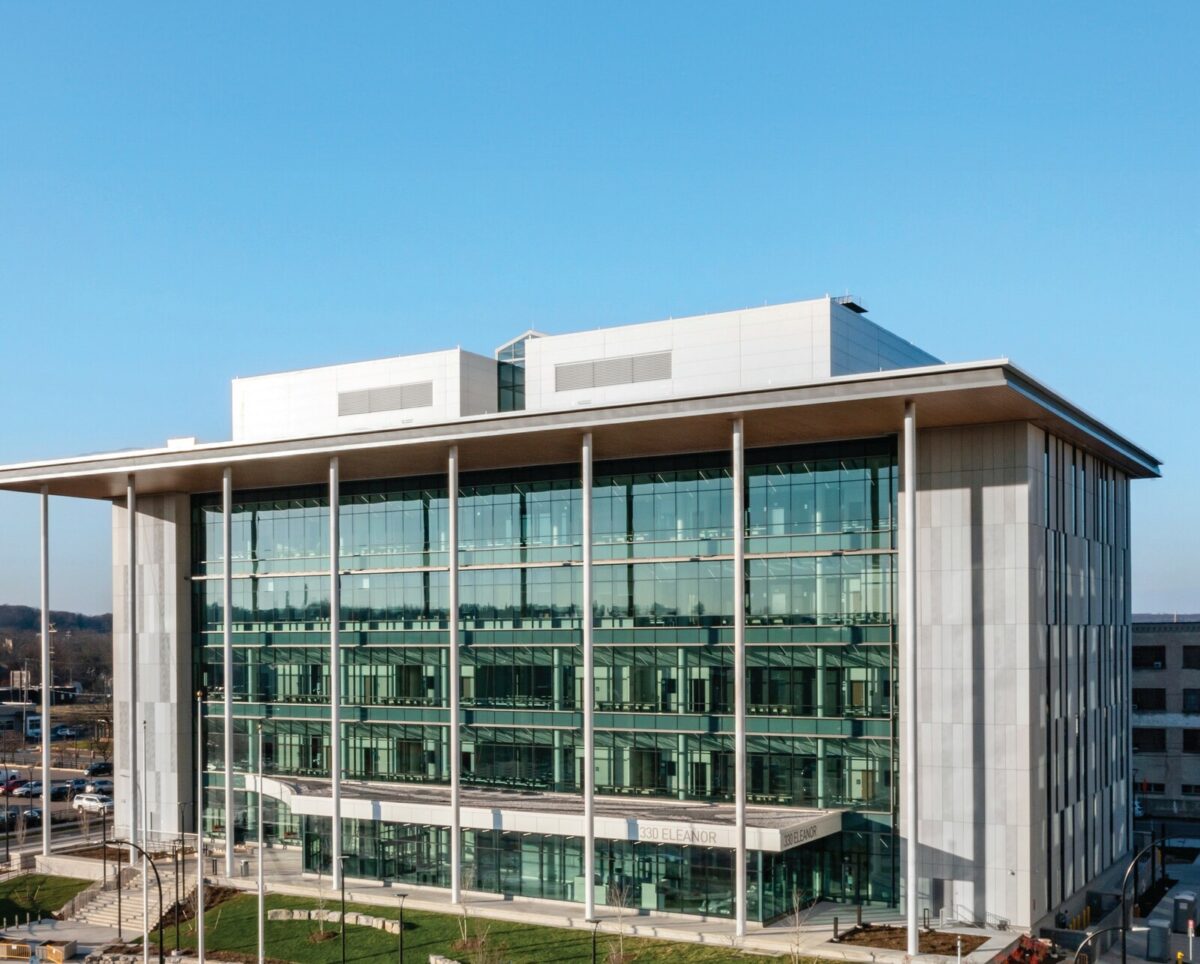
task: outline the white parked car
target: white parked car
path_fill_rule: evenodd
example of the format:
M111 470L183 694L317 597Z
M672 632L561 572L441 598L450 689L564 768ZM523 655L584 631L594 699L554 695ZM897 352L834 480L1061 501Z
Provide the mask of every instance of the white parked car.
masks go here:
M78 812L86 811L90 813L108 813L113 811L113 799L103 794L77 794L72 805Z

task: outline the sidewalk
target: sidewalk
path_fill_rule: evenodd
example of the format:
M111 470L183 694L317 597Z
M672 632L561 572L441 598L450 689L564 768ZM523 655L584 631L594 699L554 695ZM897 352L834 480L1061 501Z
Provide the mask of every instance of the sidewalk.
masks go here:
M5 940L24 941L67 940L77 942L77 951L76 958L81 958L118 940L118 929L71 921L59 921L45 918L27 925L9 927L3 933Z
M664 939L783 955L799 950L803 955L838 960L903 964L907 957L903 952L832 943L834 915L838 916L842 932L854 925L855 907L829 903L816 906L799 931L787 921L769 925L749 924L747 937L740 941L734 935L734 921L724 918L702 918L658 912L645 914L626 912L621 920L612 908L598 906L599 932L615 934L622 925L626 936ZM472 916L591 931L580 904L471 892L463 895L465 908ZM456 913L445 889L346 879L346 901L395 908L399 894L406 894L405 908L445 914ZM316 898L322 893L327 901L341 897L329 887L328 877L321 881L303 874L298 850L269 849L266 854L264 873L268 883L268 893ZM962 960L976 964L982 964L1016 940L1019 932L946 927L947 932L989 936L988 942ZM249 877L209 877L210 882L254 893L256 887L253 858ZM870 909L864 913L865 922L902 924L902 916L894 910ZM924 954L922 961L953 960Z
M1166 863L1166 875L1178 881L1164 896L1146 918L1133 921L1128 937L1127 958L1129 964L1149 964L1146 955L1150 921L1163 921L1170 924L1173 914L1173 901L1176 894L1187 891L1200 894L1200 856L1192 864ZM1168 945L1168 959L1174 961L1176 952L1183 952L1185 962L1190 960L1187 935L1170 933ZM1098 958L1098 964L1121 964L1121 944L1119 939ZM1171 838L1169 842L1174 845L1200 848L1200 840L1179 838ZM1200 942L1196 942L1195 953L1200 955Z

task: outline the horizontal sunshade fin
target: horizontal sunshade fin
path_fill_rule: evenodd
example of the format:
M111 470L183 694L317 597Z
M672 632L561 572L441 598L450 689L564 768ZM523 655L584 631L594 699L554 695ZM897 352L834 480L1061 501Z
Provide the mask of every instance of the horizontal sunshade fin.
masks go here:
M432 381L421 382L345 392L340 392L338 396L338 415L345 416L428 407L433 405Z
M640 355L624 356L555 365L555 388L556 392L611 386L669 379L672 371L671 351Z

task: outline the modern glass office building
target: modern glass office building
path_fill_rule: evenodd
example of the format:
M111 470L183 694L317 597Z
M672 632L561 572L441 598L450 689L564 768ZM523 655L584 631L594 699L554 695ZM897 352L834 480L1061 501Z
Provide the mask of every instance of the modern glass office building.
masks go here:
M1128 848L1128 480L1157 475L1157 461L1005 361L945 364L870 322L852 299L821 300L569 335L527 332L486 357L456 350L234 381L232 440L0 469L0 487L114 501L118 827L199 821L213 840L253 838L260 809L272 841L297 848L307 872L444 888L453 902L472 891L654 911L733 918L742 932L816 898L1034 923L1068 902Z
M757 805L843 811L843 833L783 854L750 853L754 919L789 912L792 890L885 904L896 900L894 740L896 452L893 438L746 451L744 487L747 800ZM595 792L651 805L654 800L733 801L733 480L728 452L595 463L592 489ZM462 474L458 490L461 781L464 787L578 795L582 770L582 511L578 468L552 465ZM450 783L449 710L448 495L444 476L371 480L341 487L341 607L342 773L345 780L446 786ZM329 492L307 487L235 492L232 512L234 763L239 773L257 770L255 724L264 720L262 769L271 776L328 778L330 765ZM634 886L657 909L732 914L731 855L715 848L611 841L598 863L603 889ZM192 502L193 641L197 673L209 695L206 767L224 769L224 696L222 499L196 495ZM582 870L577 837L467 830L467 872L482 889L571 900ZM347 873L445 885L449 865L445 828L346 820ZM273 816L272 829L302 842L310 869L330 871L329 819ZM224 821L222 795L209 799L209 821ZM254 820L240 793L235 822Z

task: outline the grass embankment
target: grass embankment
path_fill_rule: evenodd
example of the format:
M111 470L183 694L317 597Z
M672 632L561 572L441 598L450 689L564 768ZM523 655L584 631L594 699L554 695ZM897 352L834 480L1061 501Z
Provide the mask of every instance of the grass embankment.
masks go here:
M481 949L474 951L453 946L461 939L460 917L409 909L405 911L404 962L426 964L430 954L438 953L462 961L503 961L515 964L567 964L592 961L592 934L587 932L470 917L468 921L469 937L487 936ZM316 964L341 961L341 942L338 935L316 943L310 938L320 930L337 931L337 922L266 921L266 952L269 959ZM233 952L254 961L257 945L256 896L242 894L206 912L206 951ZM707 964L752 959L731 949L626 937L623 943L627 962L642 964ZM398 951L398 935L352 924L346 928L346 959L357 964L395 964ZM316 908L312 899L267 895L266 908ZM347 911L392 919L398 917L397 908L347 903ZM618 942L616 935L598 934L596 960L608 961ZM181 925L180 946L195 947L195 935L191 923ZM175 928L165 929L165 948L175 948ZM340 901L326 900L325 910L340 911Z
M88 880L39 874L23 874L0 883L0 918L12 922L19 921L23 923L27 913L35 920L57 911L60 907L90 884Z

